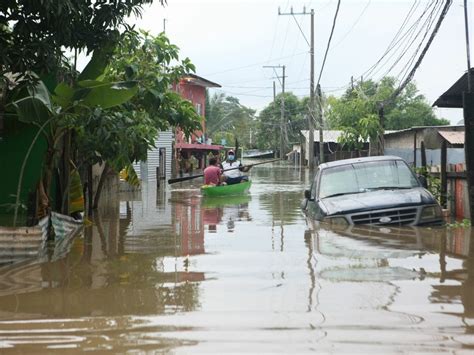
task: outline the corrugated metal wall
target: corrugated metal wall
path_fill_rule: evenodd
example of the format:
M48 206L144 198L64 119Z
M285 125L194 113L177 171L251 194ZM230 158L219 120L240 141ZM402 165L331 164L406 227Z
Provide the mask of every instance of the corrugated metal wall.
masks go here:
M158 137L155 140L155 144L156 148L148 151L147 158L147 162L141 162L133 164L133 166L138 176L142 180L156 180L156 175L157 169L160 165L160 147L165 149L166 168L165 173L166 179L171 176L172 159L173 155L172 149L173 133L171 129L167 131L160 132Z

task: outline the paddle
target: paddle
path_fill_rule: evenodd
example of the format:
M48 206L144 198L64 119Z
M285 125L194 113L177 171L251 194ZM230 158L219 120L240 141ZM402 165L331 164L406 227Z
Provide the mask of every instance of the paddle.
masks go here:
M185 181L190 180L204 176L204 174L201 174L197 175L189 176L177 178L172 178L168 180L168 184L173 184L173 183ZM242 165L237 167L224 170L222 171L227 171L239 169L245 167L252 167L258 165L264 164L277 161L280 161L280 159L275 159L271 160L247 165Z

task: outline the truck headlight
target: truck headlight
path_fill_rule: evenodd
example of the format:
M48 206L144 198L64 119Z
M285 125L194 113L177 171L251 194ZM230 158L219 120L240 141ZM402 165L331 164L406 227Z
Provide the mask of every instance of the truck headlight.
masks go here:
M334 226L348 226L349 223L347 222L346 218L342 217L338 216L340 217L327 217L323 219L323 222L325 222Z
M421 220L427 220L438 219L442 218L442 212L440 206L426 206L428 207L424 207L421 216Z

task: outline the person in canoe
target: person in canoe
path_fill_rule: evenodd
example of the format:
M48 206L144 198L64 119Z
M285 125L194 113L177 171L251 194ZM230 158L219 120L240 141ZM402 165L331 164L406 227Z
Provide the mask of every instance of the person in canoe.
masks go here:
M204 169L204 184L207 185L216 185L214 186L220 185L224 183L225 178L222 174L222 169L218 166L217 159L214 157L209 159L209 166Z
M229 185L239 183L243 181L247 181L249 180L248 176L243 174L243 172L248 172L251 167L249 166L242 166L241 162L236 159L234 150L229 150L227 154L227 158L222 164L223 172L224 170L225 182ZM230 169L238 167L240 169L234 169L229 171L225 171Z

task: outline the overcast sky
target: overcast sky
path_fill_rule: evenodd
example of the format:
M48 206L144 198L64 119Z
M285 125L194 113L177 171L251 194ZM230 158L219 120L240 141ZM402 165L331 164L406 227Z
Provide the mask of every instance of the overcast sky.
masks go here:
M166 19L166 32L172 43L179 45L182 58L188 56L197 67L197 74L222 85L220 91L239 98L242 104L260 110L272 101L274 74L271 69L262 68L263 65L287 65L287 89L300 97L309 95L310 48L298 27L300 25L308 41L310 37L310 16L296 16L297 23L292 16L278 16L278 9L288 13L293 6L294 12L301 12L304 6L315 11L315 55L316 77L318 77L338 0L297 1L293 0L168 0L168 6L162 7L158 2L150 7L146 7L142 19L129 21L155 34L163 31L163 19ZM328 94L340 95L348 85L351 77L378 80L388 72L401 50L391 56L392 51L371 73L366 73L381 57L400 28L411 8L412 12L405 30L415 22L430 1L378 0L342 0L333 38L321 80L322 90ZM420 91L431 103L457 80L467 69L462 0L455 0L443 24L415 77L415 81ZM462 119L461 110L437 110L437 115L449 118L453 124ZM389 74L397 77L410 56L409 50ZM473 1L469 1L469 14L471 19ZM277 91L282 90L277 80Z

